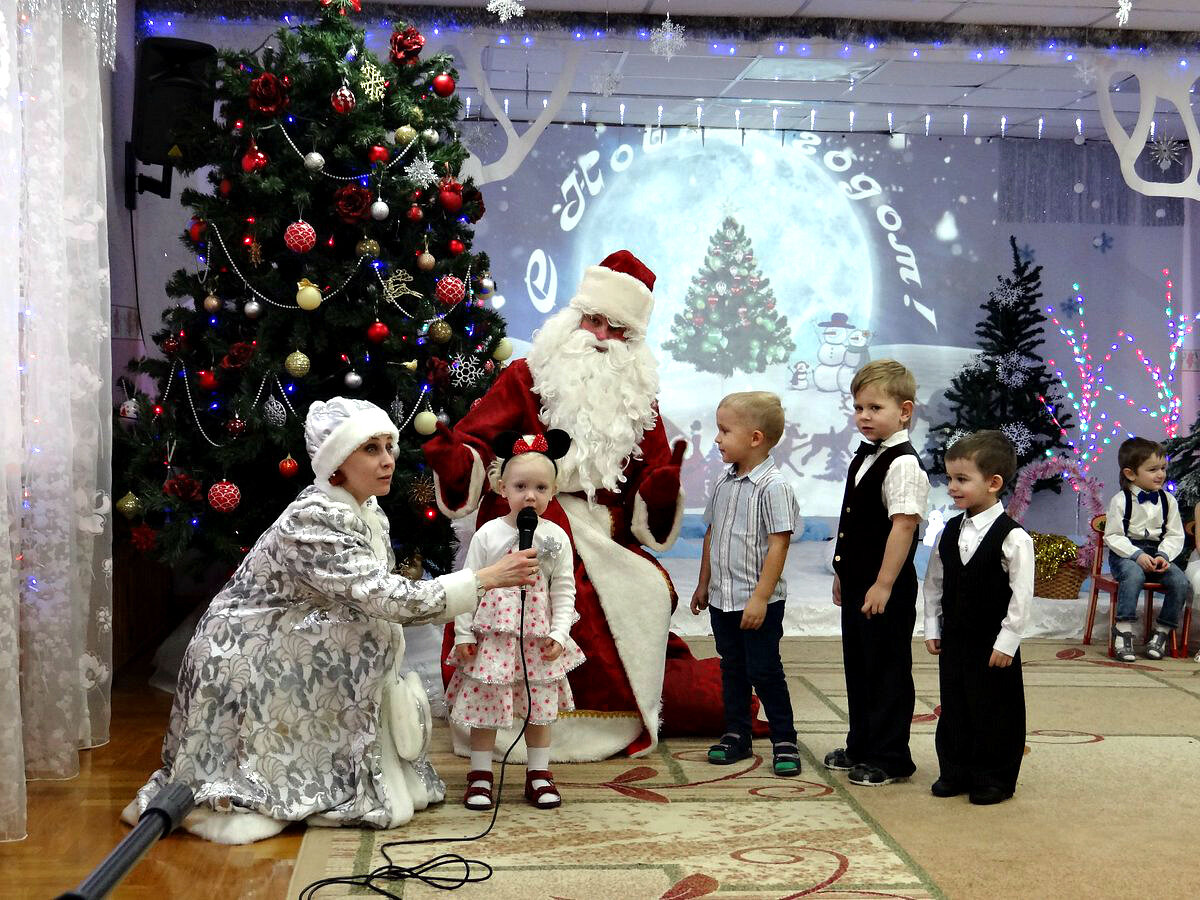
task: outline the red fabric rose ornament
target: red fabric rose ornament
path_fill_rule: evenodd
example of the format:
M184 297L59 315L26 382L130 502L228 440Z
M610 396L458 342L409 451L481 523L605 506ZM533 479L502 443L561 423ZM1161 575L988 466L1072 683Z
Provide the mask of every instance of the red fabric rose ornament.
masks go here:
M265 73L250 81L248 95L249 105L252 110L267 116L274 116L286 109L290 103L285 87L278 77L270 73Z
M372 202L371 192L357 184L347 184L336 191L333 196L333 203L335 212L342 221L348 224L355 224L364 220L369 216Z
M225 369L239 369L245 366L254 355L256 348L251 342L237 342L230 346L229 351L220 362L220 366Z
M425 37L419 33L415 27L410 26L401 31L393 32L390 41L390 58L397 65L404 65L409 66L417 64L419 55L425 43Z

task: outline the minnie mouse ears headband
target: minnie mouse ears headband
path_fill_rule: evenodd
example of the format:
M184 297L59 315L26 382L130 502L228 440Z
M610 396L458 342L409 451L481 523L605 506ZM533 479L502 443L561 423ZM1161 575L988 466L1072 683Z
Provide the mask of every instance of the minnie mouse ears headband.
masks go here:
M511 459L525 453L535 452L546 456L553 463L557 474L557 460L566 455L571 443L571 438L565 431L558 429L550 429L543 434L523 435L514 431L504 431L495 436L492 442L492 449L496 456L502 460L501 473Z

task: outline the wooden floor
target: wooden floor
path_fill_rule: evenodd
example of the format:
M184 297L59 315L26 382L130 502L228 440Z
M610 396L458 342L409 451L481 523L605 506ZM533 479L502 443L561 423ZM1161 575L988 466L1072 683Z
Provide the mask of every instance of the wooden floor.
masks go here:
M74 888L131 829L119 822L119 814L157 766L172 698L148 686L149 666L134 664L119 676L113 691L112 743L82 753L80 775L72 780L30 782L28 786L28 837L21 842L0 843L0 897L49 898ZM293 826L274 839L236 848L216 845L178 831L152 848L111 896L118 898L171 898L284 898L303 833L302 827Z

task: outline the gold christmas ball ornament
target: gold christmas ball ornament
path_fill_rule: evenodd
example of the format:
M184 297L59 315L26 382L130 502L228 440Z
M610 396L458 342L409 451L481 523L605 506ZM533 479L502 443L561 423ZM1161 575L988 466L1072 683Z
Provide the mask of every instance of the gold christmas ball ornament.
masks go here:
M437 343L445 343L449 341L453 333L451 326L443 320L439 319L430 324L429 331L429 335L432 340Z
M317 309L321 304L323 298L318 287L306 278L302 278L297 284L296 302L299 307L307 311L311 311Z
M425 251L417 256L417 263L418 269L424 272L429 272L433 270L436 265L436 259L431 253Z
M221 299L215 295L210 293L205 298L203 302L204 309L211 314L215 314L222 309L223 303Z
M492 354L493 359L502 362L508 359L512 356L513 350L512 343L507 337L503 337L497 344Z
M369 238L365 238L356 244L356 253L361 256L365 256L378 257L380 250L380 245L376 240Z
M409 118L415 123L420 124L424 122L425 116L423 110L414 106L409 112Z
M396 129L394 135L396 143L403 148L416 139L418 132L412 125L406 125L401 126Z
M311 365L309 357L301 351L297 350L287 356L284 365L286 371L294 377L302 377L309 372Z
M126 492L128 493L118 500L115 505L117 511L123 515L126 519L131 520L143 514L144 510L144 506L142 502L136 495L131 492Z
M414 418L413 423L414 428L420 435L430 435L435 432L438 421L436 415L432 412L427 410L417 414Z

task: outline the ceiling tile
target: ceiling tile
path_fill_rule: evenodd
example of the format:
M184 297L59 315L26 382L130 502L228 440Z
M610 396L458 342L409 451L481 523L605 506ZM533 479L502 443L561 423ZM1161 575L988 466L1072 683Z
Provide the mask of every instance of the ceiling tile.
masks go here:
M946 17L944 21L951 23L974 24L999 24L1085 27L1106 16L1112 16L1114 8L1099 6L1078 7L1061 5L1050 5L1034 8L1021 6L1012 2L997 4L973 2L962 4L960 9Z
M978 86L1011 71L1014 67L1008 65L930 62L902 60L890 60L865 79L863 83L880 83L906 85Z

